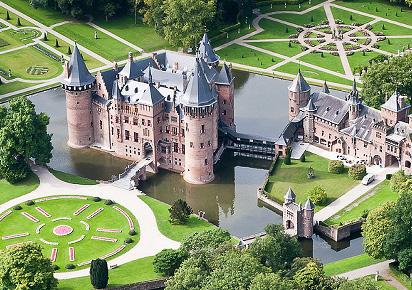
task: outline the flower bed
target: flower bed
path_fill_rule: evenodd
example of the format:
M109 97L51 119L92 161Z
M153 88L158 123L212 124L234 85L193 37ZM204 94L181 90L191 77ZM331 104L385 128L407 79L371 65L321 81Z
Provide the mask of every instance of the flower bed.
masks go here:
M83 240L85 237L85 235L82 235L81 237L75 240L71 241L68 242L68 245L74 244L79 242Z
M122 209L116 206L113 206L114 209L118 211L127 219L129 226L130 230L134 230L135 229L133 221L127 213Z
M53 230L53 233L58 236L65 236L71 234L73 232L73 228L67 225L58 225L60 226L56 226Z
M32 46L34 47L34 48L46 56L54 60L59 62L61 61L61 57L58 56L48 50L39 44L36 44Z
M51 262L55 262L57 258L57 254L58 250L57 248L52 248L51 253L51 254L50 258Z
M48 245L57 245L60 243L56 242L50 242L42 238L40 238L40 241Z
M100 213L105 209L103 208L98 208L98 209L88 216L87 215L86 219L91 219L98 215Z
M121 246L117 248L113 251L99 258L102 259L106 259L111 257L117 254L123 250L126 246L127 245L121 245Z
M35 209L40 213L46 217L49 218L52 216L46 211L40 207L36 207Z
M6 240L18 238L22 237L29 236L29 233L25 232L25 233L16 234L4 236L2 236L2 240Z
M13 212L10 210L7 211L1 215L0 216L0 221L1 221Z
M117 240L116 238L112 238L97 236L92 236L91 238L92 240L96 240L110 242L114 243L118 241Z
M90 206L90 204L86 204L84 205L75 212L74 211L73 215L77 216L85 210Z
M36 223L40 221L37 219L37 218L26 212L22 212L21 214L30 220Z
M75 251L74 247L69 247L69 261L72 262L75 260Z
M111 229L97 228L96 231L98 232L113 233L120 233L123 231L119 229Z
M41 230L45 225L44 223L42 224L40 224L36 229L36 234L39 234Z
M35 203L41 202L53 200L64 199L78 199L87 200L87 197L79 196L52 196L54 197L50 197L42 198L34 201L37 202Z
M86 231L89 231L90 229L90 227L88 223L83 221L80 221L81 224L85 225Z

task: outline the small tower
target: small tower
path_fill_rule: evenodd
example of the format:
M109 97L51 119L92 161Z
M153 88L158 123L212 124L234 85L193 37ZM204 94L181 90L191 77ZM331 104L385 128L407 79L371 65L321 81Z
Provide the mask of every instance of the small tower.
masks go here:
M297 115L302 107L306 106L309 100L311 93L311 88L304 78L299 68L298 74L288 89L289 107L289 121L293 120Z
M353 84L352 90L350 93L347 99L347 100L349 104L349 120L351 121L356 119L360 116L359 115L361 108L361 101L359 98L359 93L356 86L356 82L354 79Z
M322 92L326 94L330 94L330 90L326 82L325 80L322 88Z
M215 82L216 86L216 89L218 93L219 113L219 117L226 125L232 129L236 129L234 117L234 81L233 83L234 78L231 69L225 62L222 68L219 73Z
M213 146L216 136L217 120L216 116L217 112L217 99L216 92L213 87L209 85L202 71L199 59L196 59L195 69L182 98L182 103L184 111L185 139L185 170L183 176L186 181L193 184L203 184L211 182L214 178L213 165L213 155L214 151Z
M284 196L285 204L290 204L295 202L296 196L296 195L293 190L289 187L287 192L286 192Z
M129 79L136 79L144 75L142 71L134 61L132 52L129 52L128 56L128 60L123 68L119 73L119 82L122 88L125 85Z
M311 238L313 234L314 213L315 206L310 199L308 199L303 207L302 218L302 226L303 224L302 231L300 235L301 236L307 238Z
M381 107L381 115L386 125L390 126L394 126L399 121L407 122L407 118L410 106L406 102L407 96L401 96L399 92L395 91L392 95Z
M314 139L314 115L317 109L312 100L312 98L310 98L308 104L302 109L303 113L304 111L305 117L303 121L304 135L304 141L309 143L313 143Z
M96 80L90 73L87 68L76 44L75 43L70 62L65 64L65 70L63 79L61 83L66 95L66 103L68 130L68 146L75 148L82 148L93 144L94 140L93 120L92 111L92 90L95 86Z
M210 66L217 67L220 59L219 56L215 54L214 50L211 45L207 35L206 32L199 44L198 56L204 59L205 62Z

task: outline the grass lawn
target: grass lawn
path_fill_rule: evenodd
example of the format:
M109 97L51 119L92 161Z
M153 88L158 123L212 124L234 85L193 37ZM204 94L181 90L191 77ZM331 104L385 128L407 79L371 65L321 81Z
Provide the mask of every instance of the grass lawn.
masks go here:
M389 201L396 201L398 198L398 194L394 192L390 189L389 181L385 181L369 192L364 196L360 198L346 208L342 210L330 218L325 221L328 225L332 225L343 224L352 221L360 219L362 215L365 211L369 211Z
M342 65L341 60L339 56L335 56L329 53L325 52L324 52L322 57L321 53L311 53L307 54L302 57L299 58L299 60L327 69L344 74L345 72Z
M66 271L65 266L70 263L76 264L100 257L113 251L124 244L124 240L129 237L129 226L126 218L119 212L109 205L105 205L103 201L95 202L88 198L88 200L76 199L61 199L38 202L32 206L28 206L22 203L23 210L19 211L15 210L1 222L0 236L4 236L21 233L29 233L29 236L5 240L0 240L0 248L3 249L8 245L29 241L37 242L41 244L43 248L43 252L46 257L50 257L52 247L58 248L57 259L54 263L60 267L60 271ZM72 227L73 231L65 236L58 236L53 233L53 229L60 225L66 225ZM139 241L139 235L132 236L134 242L126 246L117 256L121 255L134 246ZM92 240L91 236L97 236L117 239L117 241L112 242ZM69 246L75 247L75 261L69 262ZM28 219L20 213L26 212L40 220L38 224ZM97 228L122 230L118 233L114 233L98 232ZM91 205L76 217L73 213L86 204ZM52 216L50 217L45 217L36 210L36 207L40 207ZM86 218L93 213L99 208L105 209L90 220ZM138 233L138 223L134 217L130 212L123 208L131 217ZM84 234L84 239L70 245L67 243L78 239ZM59 245L49 245L41 241L41 239L51 242L57 242ZM81 224L80 221L85 221L90 225L90 230L86 229L85 225ZM45 224L41 229L39 235L35 232L41 223ZM62 218L66 218L70 217L70 220L58 221L54 221L55 218ZM107 259L112 259L116 256L114 256ZM88 267L84 266L77 269Z
M402 52L403 50L408 48L408 44L410 48L411 46L412 48L412 38L410 39L390 39L389 44L387 40L379 42L380 47L379 49L390 52L396 54L398 53L398 51Z
M14 33L12 33L12 30L5 30L7 31L0 32L0 51L10 50L10 49L22 46L24 45L20 40L16 38Z
M369 276L365 276L371 281L380 287L379 289L382 290L396 290L397 288L391 285L386 281L385 281L383 277L379 277L379 280L377 281L375 281L375 275L371 275Z
M371 257L365 253L360 255L344 259L329 263L324 265L324 268L326 275L331 276L343 273L364 267L378 263L383 261L385 260L378 260Z
M154 271L153 267L153 263L154 257L148 257L140 259L122 265L115 269L109 270L109 283L108 288L109 288L121 285L130 284L160 278L161 276ZM64 280L59 280L58 290L84 290L93 289L90 283L90 278L88 276L84 277Z
M364 56L362 52L355 52L354 54L347 57L351 68L353 70L358 67L364 67L369 65L369 60L371 60L373 58L378 56L379 54L375 52L366 52Z
M296 201L299 203L304 203L307 198L307 192L315 186L320 186L324 188L328 196L327 205L358 184L358 182L350 178L346 173L340 174L333 174L328 172L328 166L329 160L326 159L317 155L306 152L306 162L302 162L298 160L292 160L292 165L285 165L282 159L279 159L272 174L269 176L269 180L265 189L268 193L270 197L283 204L284 196L290 186L297 195ZM314 169L315 177L314 179L307 179L307 170L310 166ZM325 206L316 206L316 211ZM335 186L339 183L339 187Z
M285 41L286 42L260 42L248 43L250 44L257 47L261 48L287 56L291 57L302 52L301 46L300 44L292 43L291 41L291 47L289 47L289 42Z
M368 0L348 0L344 1L340 0L333 3L335 4L350 8L377 16L412 25L412 9L405 6L396 5L388 1L382 0L376 0L372 1ZM401 12L401 7L402 7L403 12Z
M94 180L90 179L74 175L56 170L52 169L48 170L57 178L65 182L74 184L87 185L94 185L99 184Z
M7 20L6 13L7 10L2 7L0 7L0 18L5 20L11 24L15 26L17 26L17 22L19 17L17 16L13 13L9 11L10 20ZM20 17L20 22L21 26L34 26L33 24ZM6 2L8 1L4 1L2 2Z
M11 82L13 83L1 84L0 85L0 100L2 96L3 95L7 93L30 87L36 85L36 84L25 83L21 82Z
M272 15L272 18L275 18L289 22L302 26L306 24L310 24L317 25L321 23L323 21L327 20L327 19L324 8L322 7L319 8L311 11L302 15L292 14L282 14ZM312 23L312 19L313 17L313 21Z
M80 44L110 61L117 61L127 59L127 55L131 50L133 53L133 49L116 40L105 34L101 32L98 32L98 37L97 41L94 37L95 29L88 25L83 23L71 23L56 27L55 30L71 39L76 41Z
M373 18L372 18L354 13L341 9L335 7L331 7L332 13L336 21L338 19L343 21L344 23L349 25L353 23L359 23L364 24L369 22L373 20ZM352 15L352 19L351 21L351 17Z
M0 180L0 204L2 204L8 201L26 194L36 189L39 185L39 180L37 176L33 173L31 173L26 179L16 184L11 184L5 180L3 179Z
M27 0L1 0L3 2L36 20L46 25L50 25L61 22L65 21L65 18L57 11L51 9L47 9L39 8L35 9L31 6Z
M412 35L412 29L407 28L390 23L382 21L380 21L372 25L372 29L370 29L374 32L381 32L385 35L389 36L410 35ZM412 14L411 12L411 16L412 18Z
M134 20L134 16L127 15L120 18L109 19L111 20L107 22L103 19L95 19L96 24L100 26L130 42L142 48L147 52L155 51L160 49L171 48L167 41L161 36L156 32L154 28L148 25L141 22L141 19L135 26Z
M307 67L303 65L298 66L300 65L298 63L294 63L290 62L276 69L276 71L287 73L294 75L296 75L298 71L299 67L301 68L302 74L306 77L317 79L322 81L326 80L326 81L338 83L346 85L351 85L352 81L345 79L326 73Z
M296 28L277 22L267 19L263 18L259 23L260 27L265 30L264 31L253 36L248 39L286 39L291 35L297 33Z
M392 265L390 265L389 270L390 270L390 274L395 278L404 286L409 290L412 290L412 279L406 274L399 270L396 266Z
M223 44L243 36L256 30L254 28L251 24L251 26L249 30L249 25L242 22L240 29L240 33L238 29L236 29L229 32L228 31L228 35L226 38L214 39L213 40L213 36L209 35L212 46L216 48L217 47ZM215 34L219 34L220 32L219 33L213 32L211 33Z
M233 44L217 52L221 59L229 62L233 62L246 65L262 68L267 68L274 65L282 60L273 56L236 44Z
M209 223L199 219L197 217L193 216L190 217L188 223L184 225L174 225L169 222L169 213L168 209L171 207L167 204L162 202L148 196L139 196L152 210L156 218L158 227L161 233L171 239L178 241L182 241L186 237L191 234L195 232L200 232L214 228L216 227Z
M310 5L309 1L305 1L301 4L299 9L299 5L294 5L288 4L285 9L285 7L283 3L282 4L278 4L268 5L260 7L260 11L263 13L266 13L274 11L302 11L314 6L325 1L326 0L312 0Z

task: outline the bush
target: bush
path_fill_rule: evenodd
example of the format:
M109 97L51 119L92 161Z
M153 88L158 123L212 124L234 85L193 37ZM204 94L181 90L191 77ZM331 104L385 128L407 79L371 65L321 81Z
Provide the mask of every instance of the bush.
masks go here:
M129 233L130 236L133 236L137 234L135 230L133 229L134 230L130 230Z
M91 199L95 202L100 202L101 200L101 198L99 197L94 197Z
M366 219L369 213L369 210L368 209L364 209L362 213L361 218Z
M133 243L134 240L131 238L127 238L123 241L127 244L129 244Z
M390 186L392 190L398 193L403 186L402 185L408 180L408 176L406 176L403 170L401 170L393 174L390 180Z
M187 223L188 220L193 211L191 207L187 204L187 202L181 199L177 199L174 203L169 209L170 217L169 222L173 224L183 224Z
M95 259L97 260L92 260L90 270L90 279L91 283L95 289L102 289L107 287L109 278L108 270L108 266L106 261L102 259Z
M327 194L324 188L323 188L319 186L315 186L315 187L311 189L308 193L308 196L315 205L320 205L324 204L327 200Z
M164 276L172 276L176 270L180 267L181 263L188 257L187 253L181 249L176 250L168 249L164 249L156 255L153 262L154 270L158 273Z
M73 264L68 264L64 267L69 270L74 269L77 267Z
M114 202L111 200L109 199L105 201L105 205L112 205Z
M349 168L349 173L348 171L349 176L355 180L360 180L367 174L366 171L366 166L362 164L356 164Z
M291 163L291 159L290 155L286 155L284 159L284 164L286 165L290 165Z
M61 268L57 265L53 264L52 267L53 270L56 271L60 269Z
M328 166L328 172L336 174L340 174L344 172L345 168L343 162L339 160L330 160Z
M392 176L392 174L386 174L386 180L391 180Z
M22 210L22 206L18 205L17 205L12 208L15 210Z
M303 162L305 162L306 161L305 154L302 154L301 158L300 156L300 161Z
M25 204L28 206L32 206L36 203L32 200L28 200L28 202L27 200Z

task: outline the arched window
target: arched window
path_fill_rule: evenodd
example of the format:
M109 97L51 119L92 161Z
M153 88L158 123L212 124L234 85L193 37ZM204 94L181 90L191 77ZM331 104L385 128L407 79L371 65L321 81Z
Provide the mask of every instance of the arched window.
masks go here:
M407 168L411 168L411 162L407 160L406 162L405 160L405 167Z

